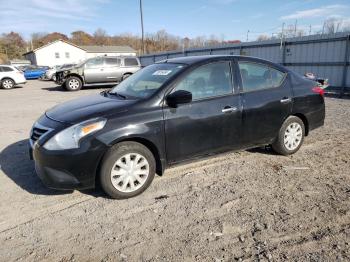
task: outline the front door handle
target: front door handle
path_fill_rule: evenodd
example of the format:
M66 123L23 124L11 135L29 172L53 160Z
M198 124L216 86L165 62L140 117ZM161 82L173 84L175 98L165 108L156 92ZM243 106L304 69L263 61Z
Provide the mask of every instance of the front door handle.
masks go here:
M225 107L223 110L222 108L222 113L231 113L237 111L237 107L232 107L229 106Z
M283 98L279 101L284 104L291 102L291 98Z

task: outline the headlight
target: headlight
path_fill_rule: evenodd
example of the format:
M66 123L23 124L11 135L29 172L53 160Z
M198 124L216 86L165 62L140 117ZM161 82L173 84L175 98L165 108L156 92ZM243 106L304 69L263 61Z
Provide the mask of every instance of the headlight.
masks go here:
M79 141L84 137L90 134L102 129L106 123L106 119L97 118L82 122L65 129L58 133L53 137L46 142L43 147L48 150L63 150L68 149L79 148Z

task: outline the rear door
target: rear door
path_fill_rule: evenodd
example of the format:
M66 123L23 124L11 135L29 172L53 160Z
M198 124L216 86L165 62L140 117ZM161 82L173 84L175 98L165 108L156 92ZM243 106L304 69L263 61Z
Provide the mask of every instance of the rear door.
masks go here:
M236 147L239 147L239 142L241 122L241 109L239 93L234 92L231 70L234 61L218 61L202 65L194 69L183 77L175 86L172 92L179 90L185 90L192 93L193 99L191 103L180 105L176 108L171 108L166 105L164 107L166 145L167 153L167 158L169 162L175 162L201 155L213 153Z
M281 126L285 119L290 115L292 108L292 93L290 84L286 73L266 63L258 62L241 58L239 62L240 88L242 96L243 109L242 122L243 127L242 142L247 146L251 146L269 143L276 137Z

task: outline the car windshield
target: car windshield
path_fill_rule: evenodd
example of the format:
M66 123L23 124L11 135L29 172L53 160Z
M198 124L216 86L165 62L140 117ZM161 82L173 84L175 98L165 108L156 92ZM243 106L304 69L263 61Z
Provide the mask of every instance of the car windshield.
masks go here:
M154 64L146 67L140 70L136 73L132 75L118 85L109 92L113 94L118 94L127 97L132 97L140 99L149 97L157 91L167 80L185 67L185 64L163 63L158 64Z

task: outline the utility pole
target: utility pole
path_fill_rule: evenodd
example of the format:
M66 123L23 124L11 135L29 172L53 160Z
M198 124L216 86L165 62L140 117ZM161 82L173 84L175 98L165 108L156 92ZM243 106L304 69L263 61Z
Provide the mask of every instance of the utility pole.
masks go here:
M144 31L143 16L142 4L142 0L139 0L140 10L141 27L142 34L142 38L141 51L143 55L145 53L144 38Z
M311 35L312 27L310 24L309 29L309 35Z
M285 23L283 22L282 26L281 39L280 48L282 49L284 34L284 29Z
M297 18L295 21L295 26L294 35L296 38L297 32Z
M247 33L246 42L248 42L249 37L249 33L250 31L248 29Z
M324 34L325 28L325 22L323 23L322 36Z

